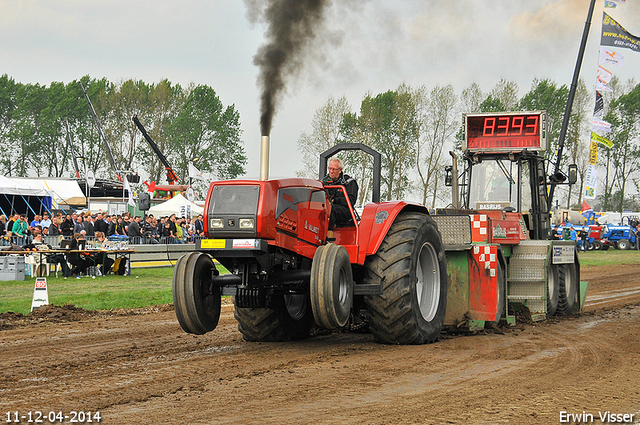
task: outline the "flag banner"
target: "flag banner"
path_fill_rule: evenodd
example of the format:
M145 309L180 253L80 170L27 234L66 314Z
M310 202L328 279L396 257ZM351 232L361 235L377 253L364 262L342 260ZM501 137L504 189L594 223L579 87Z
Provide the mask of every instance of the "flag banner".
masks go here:
M584 199L595 199L597 192L596 193L597 184L597 171L594 165L590 164L588 167L585 188L583 195Z
M608 64L618 66L622 66L623 64L624 57L622 54L612 51L611 49L601 45L600 57L599 64Z
M611 46L630 49L637 52L640 52L640 38L629 33L616 21L609 16L606 12L603 12L602 32L601 39L601 46Z
M594 142L602 144L610 148L613 146L613 142L601 136L594 132L592 132L591 137L591 141Z
M599 79L597 79L596 88L596 90L603 92L613 92L613 90L608 84L603 81Z
M614 8L618 5L612 0L605 0L605 8Z
M189 162L189 177L195 179L205 180L204 176L202 174L195 166L192 162Z
M592 130L595 131L611 132L611 124L605 121L595 118L594 117L593 122Z
M597 78L605 83L609 83L610 82L612 77L612 73L600 65L598 68L597 77Z
M593 116L600 117L603 115L603 110L604 104L602 94L598 91L596 91L596 98L594 112Z
M588 163L593 165L597 164L598 148L598 143L593 140L592 139L590 143L590 147Z
M128 180L125 175L124 178L124 183L123 185L125 190L127 190L128 194L128 201L127 203L131 206L135 208L135 203L133 197L133 192L129 184Z
M580 212L585 213L583 212L588 211L592 210L592 207L587 203L583 199L582 204L582 211Z

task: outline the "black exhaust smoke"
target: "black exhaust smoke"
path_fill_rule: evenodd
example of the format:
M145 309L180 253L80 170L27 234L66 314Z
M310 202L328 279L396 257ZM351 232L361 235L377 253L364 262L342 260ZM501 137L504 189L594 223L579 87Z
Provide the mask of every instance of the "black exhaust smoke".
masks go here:
M254 64L260 68L258 83L262 90L261 101L261 114L260 123L262 136L269 136L276 107L280 96L285 87L287 78L297 74L302 67L305 50L318 31L324 19L325 11L330 4L330 0L245 0L249 18L255 20L261 16L269 24L266 33L267 43L261 46L253 59Z

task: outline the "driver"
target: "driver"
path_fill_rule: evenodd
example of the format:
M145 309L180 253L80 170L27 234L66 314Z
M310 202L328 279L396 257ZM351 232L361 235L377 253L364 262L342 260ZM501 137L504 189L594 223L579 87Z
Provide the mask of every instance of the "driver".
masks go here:
M327 236L332 239L334 227L347 226L352 224L352 217L343 191L333 188L327 188L325 191L332 205L330 216ZM343 165L341 160L335 157L328 160L328 174L324 177L322 181L324 185L340 185L344 186L352 207L354 206L357 198L358 190L358 185L355 179L343 173Z

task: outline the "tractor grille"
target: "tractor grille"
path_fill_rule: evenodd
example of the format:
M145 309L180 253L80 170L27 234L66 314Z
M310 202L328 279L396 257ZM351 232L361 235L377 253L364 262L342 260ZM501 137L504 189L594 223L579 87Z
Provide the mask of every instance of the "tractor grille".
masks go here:
M256 214L258 204L259 192L259 186L217 186L213 189L211 198L210 211L216 214Z
M209 237L220 238L249 237L255 237L257 234L257 212L259 200L260 187L252 185L220 185L213 188L211 194L208 213L209 227L208 226Z

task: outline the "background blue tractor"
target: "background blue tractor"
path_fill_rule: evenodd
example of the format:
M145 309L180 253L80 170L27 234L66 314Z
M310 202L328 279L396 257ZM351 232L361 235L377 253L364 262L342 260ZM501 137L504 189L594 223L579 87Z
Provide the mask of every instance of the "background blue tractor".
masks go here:
M637 217L623 217L622 223L618 225L608 224L603 227L602 238L610 241L614 247L621 250L638 249L638 240L637 227L639 222Z

